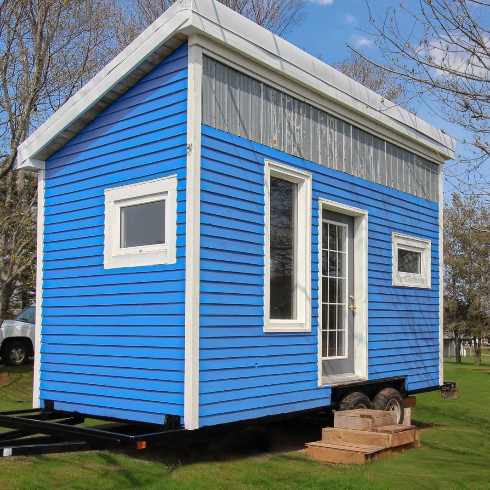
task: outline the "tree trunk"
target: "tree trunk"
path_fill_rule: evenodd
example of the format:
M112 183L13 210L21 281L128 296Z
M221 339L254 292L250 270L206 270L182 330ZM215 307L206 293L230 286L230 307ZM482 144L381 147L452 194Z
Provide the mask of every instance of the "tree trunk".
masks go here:
M455 355L457 365L462 363L461 354L461 341L458 335L454 337L455 347Z
M474 365L478 365L477 366L481 365L481 339L474 337L473 341L474 341L475 350L474 357Z

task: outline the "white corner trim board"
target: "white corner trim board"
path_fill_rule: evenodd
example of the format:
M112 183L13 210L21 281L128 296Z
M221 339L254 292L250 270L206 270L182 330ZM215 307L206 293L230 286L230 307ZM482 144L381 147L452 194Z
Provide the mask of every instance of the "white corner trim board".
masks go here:
M38 173L38 198L37 221L37 253L36 276L36 313L35 324L34 357L33 395L32 405L34 409L40 407L40 384L41 362L41 345L42 323L42 308L43 286L43 261L44 239L44 220L45 208L44 204L45 184L45 172L42 168Z
M189 78L187 120L187 140L188 144L187 165L186 232L185 311L185 372L184 395L184 427L189 430L199 429L199 363L200 355L199 344L200 334L199 329L200 323L200 205L201 171L201 108L202 62L203 58L201 48L195 44L192 35L189 41Z

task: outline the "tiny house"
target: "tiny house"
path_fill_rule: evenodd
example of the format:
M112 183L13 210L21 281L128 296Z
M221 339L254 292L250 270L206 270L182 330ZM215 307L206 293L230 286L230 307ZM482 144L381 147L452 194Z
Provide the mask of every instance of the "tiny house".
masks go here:
M362 392L371 399L377 390L388 386L406 394L436 389L442 384L442 166L454 153L454 139L283 40L213 0L184 0L177 2L41 126L18 148L18 167L37 172L39 189L37 306L34 405L41 408L48 403L58 410L161 425L166 416L178 417L185 429L191 429L335 406L341 393Z

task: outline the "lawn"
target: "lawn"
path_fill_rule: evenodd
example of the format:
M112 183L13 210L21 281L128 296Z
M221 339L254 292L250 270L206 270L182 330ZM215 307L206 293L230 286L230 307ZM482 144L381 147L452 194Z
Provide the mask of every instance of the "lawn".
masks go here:
M172 490L177 489L333 489L339 490L388 489L490 489L490 355L486 354L482 366L474 366L471 358L465 358L462 365L456 365L452 359L445 363L445 379L457 382L461 395L459 399L443 401L438 392L418 395L412 417L423 430L421 437L422 446L388 459L371 462L361 467L342 467L313 462L301 451L303 439L313 440L319 432L318 424L313 421L296 420L259 429L252 429L214 438L204 443L189 445L178 445L157 451L119 453L104 451L31 457L0 458L0 489L131 489L136 488ZM19 368L0 367L0 411L24 408L29 406L32 365Z

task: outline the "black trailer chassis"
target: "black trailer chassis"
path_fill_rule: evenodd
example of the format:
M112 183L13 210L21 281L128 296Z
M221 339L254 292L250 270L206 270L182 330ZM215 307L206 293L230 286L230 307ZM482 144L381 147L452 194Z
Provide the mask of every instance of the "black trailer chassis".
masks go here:
M7 432L0 432L0 457L82 451L97 449L109 449L124 448L143 449L172 441L177 435L181 441L191 431L185 431L180 425L177 417L167 417L163 425L137 424L133 422L117 421L106 419L92 419L98 427L79 426L85 422L85 416L77 413L50 410L45 408L4 412L0 413L0 426L11 430Z
M206 438L211 434L250 425L258 425L312 413L314 410L264 417L257 419L201 428L195 431L186 430L180 423L180 417L166 415L163 425L138 423L117 419L99 418L74 412L55 411L53 402L45 401L45 408L4 412L0 412L0 427L12 430L0 433L0 457L84 451L96 449L111 449L124 448L140 450L167 444L191 442ZM388 386L396 388L405 396L416 392L407 393L404 389L404 376L369 382L356 383L332 387L332 403L322 410L326 411L337 408L342 397L353 391L360 391L372 396L375 392ZM420 391L433 391L439 389L443 398L457 398L459 393L454 382L446 382L441 386ZM90 421L85 426L86 418Z

